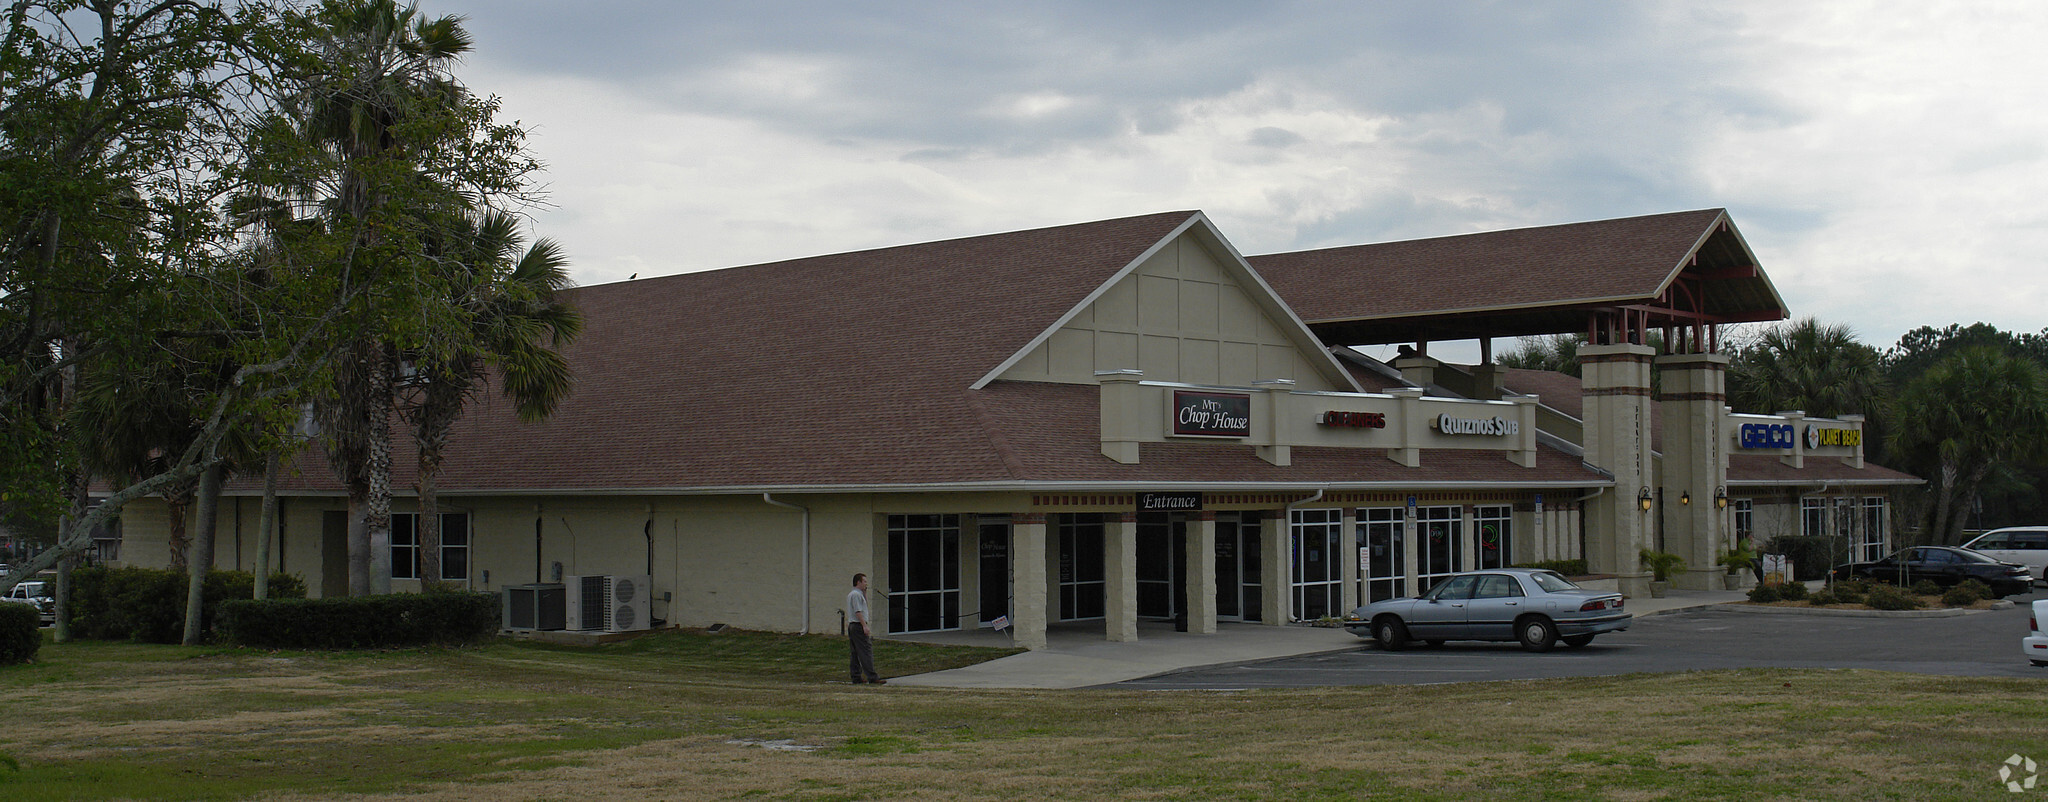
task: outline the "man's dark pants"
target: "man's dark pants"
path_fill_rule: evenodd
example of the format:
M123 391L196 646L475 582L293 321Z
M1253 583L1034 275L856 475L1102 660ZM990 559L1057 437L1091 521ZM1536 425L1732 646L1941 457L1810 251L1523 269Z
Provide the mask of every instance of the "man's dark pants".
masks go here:
M850 674L853 682L870 682L880 678L874 667L872 652L872 640L866 628L857 623L848 624L848 633L850 648Z

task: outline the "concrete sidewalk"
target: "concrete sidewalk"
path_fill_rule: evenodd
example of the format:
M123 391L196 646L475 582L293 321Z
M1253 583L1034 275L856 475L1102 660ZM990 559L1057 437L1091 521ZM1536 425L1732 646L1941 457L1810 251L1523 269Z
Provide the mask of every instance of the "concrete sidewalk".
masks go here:
M1105 641L1100 622L1081 625L1058 625L1048 629L1048 647L959 669L889 678L889 684L916 687L1066 689L1103 685L1199 667L1234 664L1353 649L1366 642L1341 628L1221 623L1216 634L1204 635L1175 632L1169 623L1141 623L1137 642L1119 643ZM1665 598L1628 599L1628 610L1638 618L1674 611L1745 600L1744 591L1669 591ZM893 637L889 640L997 647L1012 646L1009 634L980 630Z

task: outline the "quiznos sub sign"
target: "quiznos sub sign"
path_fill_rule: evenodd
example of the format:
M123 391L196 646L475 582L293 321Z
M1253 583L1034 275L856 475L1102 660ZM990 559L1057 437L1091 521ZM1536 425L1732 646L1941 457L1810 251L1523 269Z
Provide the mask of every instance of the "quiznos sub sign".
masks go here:
M1439 416L1432 421L1432 427L1444 434L1459 435L1509 436L1519 434L1519 422L1499 417L1489 418L1459 418L1447 413Z

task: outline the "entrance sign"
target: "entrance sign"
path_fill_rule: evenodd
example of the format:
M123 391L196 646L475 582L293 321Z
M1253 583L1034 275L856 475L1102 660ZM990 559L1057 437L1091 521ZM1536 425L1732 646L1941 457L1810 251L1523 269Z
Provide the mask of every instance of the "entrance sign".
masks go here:
M1203 509L1204 498L1202 492L1181 492L1177 493L1137 493L1137 509L1141 512L1198 511Z
M1823 428L1810 424L1807 430L1807 444L1809 448L1817 448L1823 446L1838 446L1853 447L1862 445L1861 429Z
M1187 390L1176 390L1173 394L1173 434L1179 436L1224 437L1250 437L1250 394L1211 392Z

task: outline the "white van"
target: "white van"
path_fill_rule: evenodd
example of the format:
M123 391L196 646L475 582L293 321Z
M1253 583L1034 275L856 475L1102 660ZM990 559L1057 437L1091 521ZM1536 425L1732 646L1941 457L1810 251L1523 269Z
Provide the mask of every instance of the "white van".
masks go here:
M2027 566L2037 581L2048 581L2048 527L2038 526L1998 528L1982 534L1965 544L1964 548L1980 552L1999 560Z

